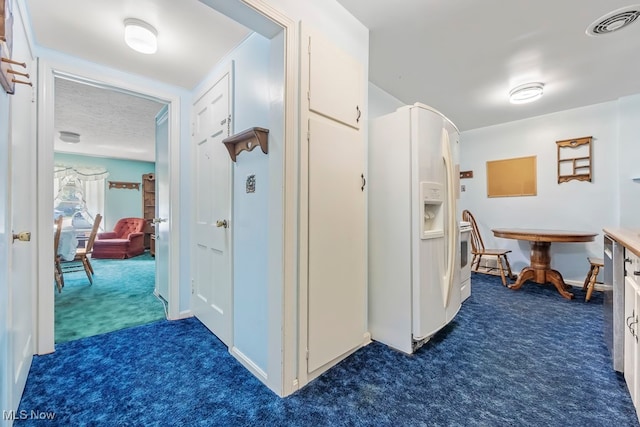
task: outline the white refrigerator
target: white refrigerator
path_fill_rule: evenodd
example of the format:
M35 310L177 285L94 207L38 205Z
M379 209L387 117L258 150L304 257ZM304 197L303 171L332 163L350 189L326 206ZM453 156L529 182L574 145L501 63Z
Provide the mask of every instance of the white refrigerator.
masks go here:
M369 326L372 339L407 353L412 353L452 320L461 307L460 276L459 226L457 218L457 203L459 183L459 131L451 121L431 107L419 103L399 108L396 112L374 119L370 122L368 177L368 230Z

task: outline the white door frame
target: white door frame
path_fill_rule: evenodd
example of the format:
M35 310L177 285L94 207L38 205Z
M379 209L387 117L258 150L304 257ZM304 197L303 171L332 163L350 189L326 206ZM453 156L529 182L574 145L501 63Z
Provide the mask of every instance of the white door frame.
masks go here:
M38 256L38 275L36 313L36 344L35 349L37 354L46 354L54 351L54 287L51 280L52 274L53 246L52 219L53 193L51 185L53 173L54 103L55 77L60 77L105 88L120 90L126 93L151 99L169 105L169 192L176 197L170 197L171 201L169 271L169 290L168 311L170 319L179 318L179 272L180 198L179 184L180 148L180 115L181 107L179 94L159 89L155 86L141 82L137 82L129 76L115 77L116 73L106 74L103 68L88 64L81 66L40 59L38 68L39 74L38 98L37 177L37 226L36 241Z
M279 279L270 280L268 308L269 316L269 357L267 385L281 396L286 396L294 392L299 388L298 377L299 316L298 305L298 275L300 250L299 243L299 181L300 167L299 156L301 135L299 117L300 94L299 45L299 25L263 0L240 0L261 15L282 27L284 34L284 59L284 146L282 150L282 214L282 234L277 242L269 242L269 246L277 248L282 251L282 256L276 266L271 264L268 268L278 269L282 273L274 275Z

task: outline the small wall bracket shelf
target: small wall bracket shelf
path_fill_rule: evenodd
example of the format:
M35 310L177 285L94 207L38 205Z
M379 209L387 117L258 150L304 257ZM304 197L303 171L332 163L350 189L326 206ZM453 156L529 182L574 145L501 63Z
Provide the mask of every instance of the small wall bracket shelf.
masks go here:
M134 182L126 182L112 181L108 181L109 185L109 189L115 188L118 189L135 189L139 191L140 189L140 183Z
M558 184L572 180L586 181L591 182L592 178L592 136L559 141L556 142L557 146L558 168ZM570 152L570 156L566 155Z
M245 130L237 134L225 138L222 142L226 146L232 161L236 162L237 156L243 151L252 151L258 144L264 154L268 154L268 134L270 130L258 127L254 127Z

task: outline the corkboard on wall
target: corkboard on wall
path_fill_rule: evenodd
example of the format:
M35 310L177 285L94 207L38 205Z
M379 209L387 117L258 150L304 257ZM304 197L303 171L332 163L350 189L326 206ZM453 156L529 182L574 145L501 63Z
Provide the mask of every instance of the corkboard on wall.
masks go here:
M536 156L525 157L491 161L487 161L487 197L493 197L536 196L537 192Z

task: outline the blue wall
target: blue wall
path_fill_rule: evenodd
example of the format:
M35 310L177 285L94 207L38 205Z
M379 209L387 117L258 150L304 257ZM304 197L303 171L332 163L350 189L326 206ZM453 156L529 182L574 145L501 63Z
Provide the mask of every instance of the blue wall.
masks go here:
M103 222L105 230L111 230L119 218L127 217L142 217L142 185L139 190L131 189L108 189L108 181L118 181L142 183L142 175L148 173L155 173L155 163L147 162L95 157L60 153L54 153L54 163L72 166L102 166L110 173L105 183L105 209Z

